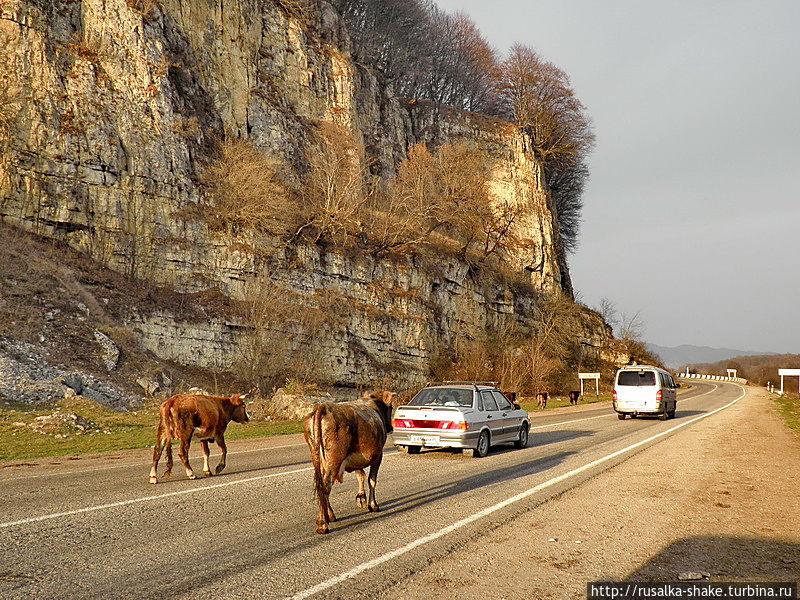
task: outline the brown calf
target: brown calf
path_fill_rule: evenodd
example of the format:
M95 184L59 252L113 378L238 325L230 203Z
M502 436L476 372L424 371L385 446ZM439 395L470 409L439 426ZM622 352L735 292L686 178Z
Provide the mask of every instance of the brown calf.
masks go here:
M171 443L174 438L180 441L179 456L184 466L188 479L197 479L188 461L188 451L192 437L196 434L201 443L204 460L203 472L207 477L212 475L209 465L209 441L216 442L221 450L221 459L215 470L217 475L225 468L227 449L224 438L225 429L231 420L244 424L249 421L244 402L247 395L234 395L230 397L224 397L204 395L176 395L165 401L160 407L160 418L149 481L152 485L158 483L157 468L163 449L167 451L167 467L162 477L165 478L171 475L173 464L172 447Z
M571 404L576 405L578 402L580 396L580 392L578 391L571 391L568 393L569 399Z
M538 408L542 409L546 408L547 403L548 399L548 392L543 392L536 395L537 404Z
M326 402L315 405L304 421L304 436L309 447L314 470L314 487L319 507L319 512L316 523L316 532L322 534L329 532L328 523L335 521L335 515L330 504L329 497L334 482L342 483L344 472L355 472L359 483L359 490L356 496L357 505L363 509L366 505L372 513L380 510L375 497L376 480L388 433L392 431L392 392L372 393L358 401L348 402ZM364 487L365 475L364 469L369 466L369 501Z

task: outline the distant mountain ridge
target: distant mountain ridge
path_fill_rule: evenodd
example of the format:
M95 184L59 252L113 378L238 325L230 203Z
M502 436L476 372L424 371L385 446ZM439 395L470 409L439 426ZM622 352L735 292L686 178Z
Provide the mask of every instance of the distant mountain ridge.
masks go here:
M666 366L672 368L699 363L712 363L743 356L755 356L776 355L776 352L763 352L753 351L690 345L686 344L673 347L661 346L647 342L647 349L660 357Z

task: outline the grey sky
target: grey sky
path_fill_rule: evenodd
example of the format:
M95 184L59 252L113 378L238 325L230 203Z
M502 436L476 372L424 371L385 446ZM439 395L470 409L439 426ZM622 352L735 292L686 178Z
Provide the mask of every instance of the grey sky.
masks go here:
M587 192L579 250L569 260L574 283L584 302L595 307L602 296L610 297L626 314L641 311L647 340L663 345L694 344L780 352L800 352L800 21L800 1L710 2L467 0L437 0L441 8L468 12L492 44L502 51L517 40L532 47L567 72L593 120L598 142L590 161L591 181Z

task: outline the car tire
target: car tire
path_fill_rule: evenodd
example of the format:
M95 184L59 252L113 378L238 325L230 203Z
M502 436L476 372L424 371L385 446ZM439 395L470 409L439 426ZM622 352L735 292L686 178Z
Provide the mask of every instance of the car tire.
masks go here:
M514 441L514 446L519 449L527 447L528 443L528 438L529 428L527 423L523 423L520 428L519 435L518 439Z
M490 437L488 431L485 430L480 433L477 444L475 449L472 450L472 456L475 458L480 458L484 457L488 454L490 446Z
M668 413L665 405L664 409L660 414L659 412L658 419L661 421L666 421L668 417Z
M671 419L675 418L676 412L676 408L675 406L672 410L667 413L669 418Z
M407 446L404 446L404 449L407 454L419 454L421 450L421 447L416 445L411 445Z
M624 413L618 413L618 419L621 420L625 420L626 416Z

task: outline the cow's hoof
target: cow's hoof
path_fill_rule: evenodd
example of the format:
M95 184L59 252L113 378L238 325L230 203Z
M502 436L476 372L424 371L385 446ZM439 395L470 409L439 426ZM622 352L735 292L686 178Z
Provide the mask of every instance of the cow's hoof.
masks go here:
M212 475L211 471L204 471L203 474L207 477L211 477Z
M157 484L158 482L158 478L155 476L150 476L149 479L149 483L152 484Z
M378 505L372 505L368 507L368 510L371 512L380 512L380 509Z
M196 480L197 478L197 476L193 474L186 476L191 480Z
M357 504L360 508L364 508L366 506L367 502L366 494L357 494L356 499Z
M170 471L166 471L162 476L162 479L166 479L170 478L172 474Z
M215 470L215 474L219 474L224 470L225 466L226 465L218 465Z
M329 529L327 525L323 525L321 526L317 526L316 533L321 534L327 534L329 533Z

